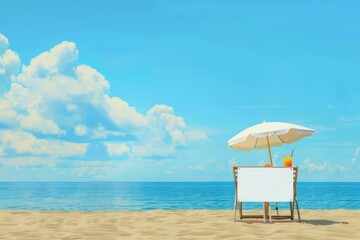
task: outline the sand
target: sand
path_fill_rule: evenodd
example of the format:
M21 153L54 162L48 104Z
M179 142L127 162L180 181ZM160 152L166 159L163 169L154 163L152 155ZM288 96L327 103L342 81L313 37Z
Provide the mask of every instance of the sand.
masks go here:
M353 211L345 210L301 210L303 223L292 222L288 220L276 221L272 223L263 223L262 219L233 222L233 211L195 210L180 210L174 211L162 210L140 211L94 212L28 211L14 211L0 210L0 239L17 239L21 240L32 239L104 239L108 240L119 239L246 239L327 239L360 239L360 210Z

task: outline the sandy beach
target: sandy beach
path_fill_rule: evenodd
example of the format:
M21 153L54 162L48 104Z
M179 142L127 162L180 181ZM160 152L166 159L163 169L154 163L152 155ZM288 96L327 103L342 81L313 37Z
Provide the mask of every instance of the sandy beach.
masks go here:
M301 210L303 223L293 222L286 220L278 220L272 223L263 223L261 219L233 222L233 211L223 210L179 210L175 211L161 210L139 211L95 212L84 212L36 211L14 211L0 210L0 239L65 239L167 239L316 239L360 239L360 211L340 210Z

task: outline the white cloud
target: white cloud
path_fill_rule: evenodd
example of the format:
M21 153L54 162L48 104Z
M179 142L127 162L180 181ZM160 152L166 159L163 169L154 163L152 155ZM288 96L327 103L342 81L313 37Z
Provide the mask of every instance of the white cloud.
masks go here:
M128 128L132 129L134 127L142 127L146 125L146 121L143 115L139 113L133 108L128 105L128 103L117 97L113 97L111 98L107 95L103 97L103 102L101 103L103 107L106 111L109 117L118 127L123 128Z
M16 157L14 158L9 158L3 159L5 158L0 158L0 164L6 167L13 167L17 168L26 167L38 167L43 166L52 167L50 168L56 167L56 164L58 161L59 160L46 158L47 159L36 157Z
M74 104L68 104L66 107L67 110L71 112L77 111L78 109L78 107Z
M353 163L354 163L358 160L360 153L360 147L358 147L355 151L354 155L351 161Z
M46 119L42 116L35 110L31 109L32 110L29 110L27 115L20 115L18 118L20 125L21 128L26 130L30 130L41 133L46 134L64 134L65 132L58 127L52 120Z
M339 122L344 125L350 127L358 127L360 124L360 116L353 114L355 115L351 115L340 117L338 118Z
M6 37L2 34L0 32L0 54L1 54L8 48L9 44L7 37Z
M50 139L38 139L33 135L27 132L21 131L12 131L7 130L0 132L0 142L4 149L7 150L13 151L18 154L39 155L45 155L50 156L59 157L80 156L85 154L87 149L87 144L73 143L58 140Z
M208 138L207 134L203 131L198 129L193 129L195 130L189 130L185 132L186 139L188 139L188 141L196 141L194 142L200 141L204 141L208 139Z
M323 171L325 170L329 172L342 172L350 170L349 168L339 164L329 164L328 162L324 162L320 164L317 164L313 162L309 159L303 161L301 168L308 171L312 172L317 171Z
M107 147L107 151L109 155L110 156L119 156L130 152L130 148L125 144L121 143L105 143L106 149Z
M337 164L333 164L335 165L332 165L328 167L330 170L331 171L340 172L338 171L342 172L351 170L347 167L344 167L344 166Z
M193 141L202 141L207 139L207 135L201 130L193 129L191 131L187 130L185 122L183 118L175 115L173 108L165 105L155 105L146 113L147 127L148 129L138 134L142 140L140 145L135 143L132 147L132 157L157 158L155 159L168 158L172 158L178 146L184 146Z
M86 126L81 124L78 124L74 129L74 133L78 136L83 136L87 134L88 132L88 130Z
M19 71L20 65L20 59L17 53L9 49L8 48L9 44L8 40L5 36L0 33L0 83L1 89L0 87L1 92L0 93L4 91L5 89L6 84L14 80L15 74Z
M57 45L48 51L42 53L36 57L32 59L29 66L23 66L22 73L19 78L24 85L33 84L32 81L35 78L45 78L59 74L66 75L72 72L77 60L78 56L78 51L74 42L70 42L65 41Z
M6 50L0 57L0 77L6 80L13 80L14 78L14 73L15 75L18 71L20 67L20 59L18 55L14 52L10 50Z
M228 164L227 164L230 169L232 169L232 167L237 165L237 162L235 158L234 157L232 158L229 160L228 159Z
M87 94L94 94L96 98L97 97L99 96L103 96L103 94L107 92L110 86L108 82L103 75L98 72L94 69L86 65L80 65L76 67L76 78L79 80L80 84L84 90Z
M196 164L198 165L191 165L190 164L189 169L197 171L205 171L206 169L206 167L205 166L201 164Z
M309 171L319 171L323 170L328 167L328 163L326 162L325 162L321 164L317 164L313 162L309 159L303 161L302 168Z
M117 97L112 97L108 95L109 85L108 81L101 74L91 67L77 64L78 52L75 43L65 41L50 50L39 55L31 60L30 65L22 67L22 71L17 77L18 83L12 84L10 91L6 94L1 104L10 106L13 111L17 114L16 124L30 131L45 133L63 133L61 129L68 128L64 123L74 126L90 120L92 118L102 118L104 122L108 121L112 122L118 127L127 131L132 131L137 128L147 124L145 117L126 102ZM68 115L66 121L60 118L56 118L56 116L64 117L64 113L58 112L60 108L55 108L52 106L60 106L64 105ZM26 121L30 116L37 117L37 120L43 120L35 124L33 120ZM48 127L39 128L41 125ZM76 115L79 110L82 111Z
M268 162L266 162L262 160L258 162L258 166L263 166Z
M81 178L85 177L102 178L106 178L107 176L113 169L117 165L112 161L82 161L77 163L76 164L76 165L72 171L71 171L73 176L74 175L77 177L81 177Z
M272 160L273 162L273 166L279 166L279 163L278 162L280 153L281 152L277 151L273 154ZM270 164L270 159L268 160L269 162ZM280 165L282 165L281 163ZM281 159L280 160L281 162Z
M132 147L132 153L134 157L156 158L167 158L171 156L175 151L175 146L171 145L167 145L161 142L158 143L154 142L150 142L142 145L136 145Z
M169 137L173 143L185 144L185 132L186 126L184 121L182 117L179 117L174 114L173 108L165 105L156 105L150 109L147 114L146 117L149 123L150 128L157 137L161 138L165 138Z
M42 106L47 104L42 101L42 97L39 95L32 95L27 88L17 83L12 83L10 90L0 101L0 109L3 109L5 111L0 112L0 117L5 120L7 124L16 127L20 127L21 129L28 130L45 134L64 134L65 132L59 128L59 126L52 120L45 117L45 114L41 114L42 110L43 112Z
M170 158L180 146L184 147L191 142L207 140L207 135L200 129L188 129L183 118L175 114L173 107L162 105L156 105L150 108L146 114L141 113L128 103L119 97L109 95L110 84L102 74L92 67L78 63L79 53L75 43L65 41L42 53L32 59L29 64L20 67L20 59L18 55L8 48L9 43L6 37L0 34L0 81L10 85L0 97L0 122L5 128L0 138L2 148L0 154L13 157L27 155L32 156L45 155L56 159L82 155L86 154L88 144L104 143L105 139L112 141L116 138L126 139L126 144L117 144L105 143L109 156L121 155L128 153L128 158Z
M113 131L107 130L100 122L96 127L92 128L89 127L83 124L79 124L74 127L74 131L75 135L80 137L84 136L88 136L92 138L92 139L96 139L101 140L106 139L109 137L121 137L126 135L124 132L120 131Z
M9 125L13 125L12 123L17 114L16 111L13 110L9 102L7 101L1 101L1 98L0 101L0 123L8 124Z
M97 127L93 128L90 130L88 130L92 132L91 133L92 138L99 139L106 139L109 137L117 137L126 135L124 132L120 131L113 131L107 130L100 122Z

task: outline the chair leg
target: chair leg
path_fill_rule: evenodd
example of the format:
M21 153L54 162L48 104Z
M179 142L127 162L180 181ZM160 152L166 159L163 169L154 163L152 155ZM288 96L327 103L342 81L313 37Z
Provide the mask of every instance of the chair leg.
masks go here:
M295 219L294 218L294 209L293 202L290 202L290 212L291 220Z
M239 208L240 220L242 220L242 214L243 216L242 211L243 208L242 207L242 202L237 203L239 204Z
M270 224L272 222L271 211L271 205L269 202L268 208L269 207L268 211L269 219Z
M297 210L298 216L298 220L301 224L301 219L300 214L298 202L296 196L295 199Z
M266 221L266 208L265 204L266 204L264 201L263 206L263 220L264 224Z
M236 222L236 217L237 203L235 198L234 205L234 222Z

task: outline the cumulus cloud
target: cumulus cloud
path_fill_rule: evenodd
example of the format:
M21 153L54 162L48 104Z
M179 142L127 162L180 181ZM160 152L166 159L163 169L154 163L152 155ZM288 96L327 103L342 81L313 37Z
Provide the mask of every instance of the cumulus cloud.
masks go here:
M0 53L6 52L4 51L7 50L7 49L9 45L8 39L2 34L0 32Z
M62 130L60 130L59 126L55 124L52 120L47 119L40 115L37 111L33 109L29 109L27 114L25 115L19 115L18 118L21 129L30 130L44 134L61 134L66 133Z
M173 108L165 105L156 105L151 108L148 112L146 116L150 127L154 134L157 138L166 139L174 143L185 144L185 128L186 126L183 118L175 115Z
M109 155L112 156L119 156L124 154L130 152L130 148L125 144L123 143L105 143L105 145L107 149Z
M15 79L15 74L19 71L20 65L20 59L17 53L9 49L8 48L9 44L8 40L5 36L0 33L0 88L1 92L0 93L4 92L7 84Z
M73 143L63 141L54 139L39 139L30 133L23 131L17 131L8 130L4 131L0 131L0 142L3 147L3 151L7 151L11 153L33 155L44 155L48 156L59 157L80 156L85 154L87 149L87 144Z
M22 71L16 76L17 82L11 85L10 91L6 93L0 104L0 106L9 106L7 113L9 115L16 112L17 116L13 124L34 132L40 132L44 134L63 134L70 125L83 125L95 119L99 121L93 124L95 128L98 123L111 121L114 127L129 130L134 129L147 124L145 116L138 112L126 102L118 97L112 97L108 95L109 84L105 77L94 69L86 65L77 64L78 52L75 43L65 41L32 59L29 65L22 67Z
M17 115L16 111L13 109L10 103L11 102L5 101L1 101L1 98L0 100L0 115L1 115L0 119L0 123L9 125L13 125L13 120Z
M11 84L10 90L0 99L0 108L4 109L4 112L0 112L0 117L3 123L14 128L18 128L40 133L45 134L62 134L66 132L60 129L60 127L55 123L54 119L49 118L46 114L45 107L46 103L40 94L31 92L28 88L16 82Z
M177 149L195 141L202 141L207 139L207 135L199 129L193 129L189 130L182 117L176 115L173 107L162 104L153 106L145 113L138 112L135 107L117 96L113 96L109 94L110 85L104 76L95 69L87 65L79 63L79 52L74 42L65 41L42 53L32 59L29 64L20 66L21 61L17 53L9 49L9 42L7 38L0 34L0 80L2 85L7 84L0 96L0 123L3 128L0 139L2 146L0 150L0 155L13 157L25 155L34 156L45 155L55 159L86 155L90 144L101 145L105 146L108 157L126 155L129 159L136 158L168 158L173 156ZM116 142L111 144L109 140Z
M69 42L65 41L60 44L54 47L48 51L42 53L36 57L31 60L30 65L22 67L22 72L18 79L26 85L30 84L31 85L37 84L32 79L45 79L49 77L59 75L59 74L67 76L72 74L76 65L76 61L78 57L78 51L74 42Z
M117 97L110 97L106 95L102 98L103 102L101 102L102 106L106 111L106 112L111 120L120 128L140 127L146 125L146 120L144 116L136 111L135 108L129 106L128 103L121 99Z

